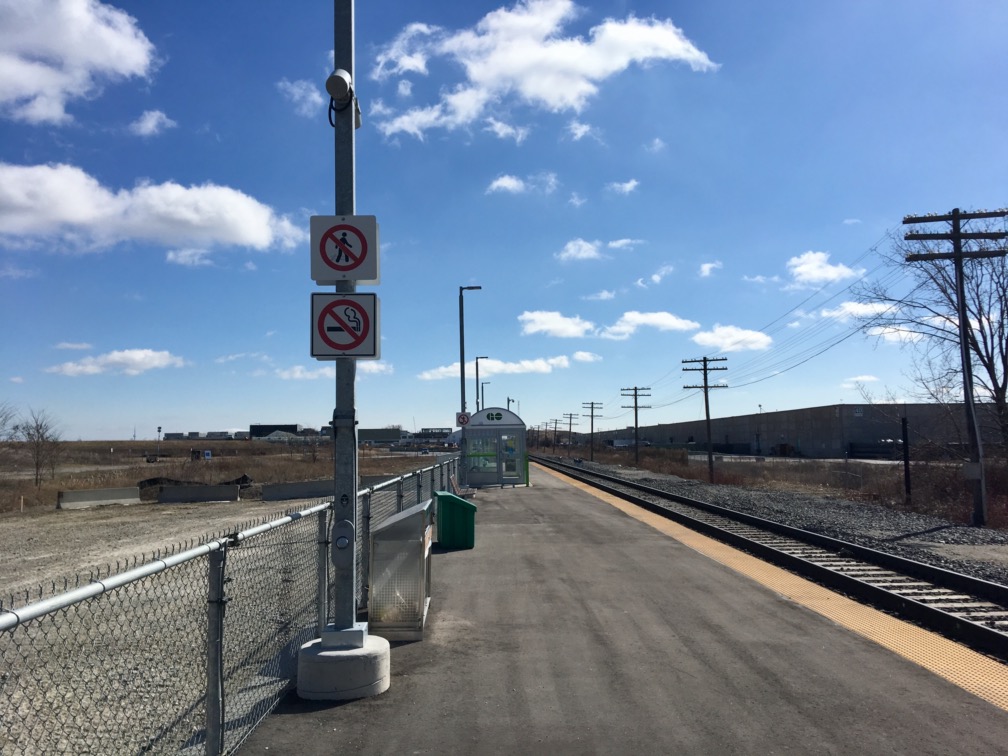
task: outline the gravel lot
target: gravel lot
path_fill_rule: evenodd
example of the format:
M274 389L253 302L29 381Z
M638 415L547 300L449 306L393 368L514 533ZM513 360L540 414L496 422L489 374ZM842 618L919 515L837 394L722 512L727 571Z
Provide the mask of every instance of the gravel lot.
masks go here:
M40 584L47 585L100 567L144 556L184 541L232 529L237 525L282 515L288 511L283 502L249 501L198 504L111 506L74 510L54 510L0 514L0 599L31 589L34 593Z
M717 504L724 507L897 555L1008 585L1008 532L960 525L939 518L894 510L872 504L806 495L716 485L643 471L584 462L584 468L599 470L682 496Z

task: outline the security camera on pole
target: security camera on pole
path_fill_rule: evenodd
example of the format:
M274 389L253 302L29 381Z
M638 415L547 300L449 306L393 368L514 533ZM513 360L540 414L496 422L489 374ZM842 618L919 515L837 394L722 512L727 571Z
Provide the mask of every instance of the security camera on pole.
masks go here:
M336 379L332 428L334 455L334 493L331 531L320 527L319 544L327 544L334 571L332 607L328 606L327 565L319 560L319 637L301 647L298 659L297 694L303 698L321 700L348 700L379 694L390 688L390 645L384 638L368 634L367 622L357 622L357 497L358 481L355 394L356 359L379 359L379 303L376 294L356 292L356 283L378 283L378 226L374 216L355 216L355 129L361 125L360 110L354 90L354 0L334 0L334 70L325 84L330 97L329 120L335 134L335 215L310 218L311 274L317 284L335 286L335 293L314 292L311 297L311 355L317 359L335 361Z

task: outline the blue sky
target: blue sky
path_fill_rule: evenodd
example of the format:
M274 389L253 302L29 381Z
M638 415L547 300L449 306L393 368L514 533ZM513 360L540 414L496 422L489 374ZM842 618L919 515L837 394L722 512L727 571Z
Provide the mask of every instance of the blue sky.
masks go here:
M975 1L693 2L527 0L518 3L373 1L357 3L355 88L364 117L356 141L357 213L377 216L381 231L381 283L368 287L381 298L381 359L358 361L356 392L360 426L449 427L459 407L458 286L481 285L465 295L468 409L475 410L475 356L487 406L511 406L532 426L578 413L577 429L588 430L587 402L599 402L595 428L620 428L634 423L623 388L649 388L642 425L703 417L698 373L684 373L682 360L726 356L711 403L715 417L861 400L859 384L877 396L911 397L910 354L889 338L858 334L850 288L862 278L896 280L878 255L906 214L1003 207L1008 179L1007 4ZM334 406L334 365L310 357L310 295L323 289L310 280L309 216L332 214L334 161L324 84L332 63L332 2L98 2L94 0L0 0L0 310L3 326L0 400L51 414L67 439L151 438L164 431L225 430L278 421L321 427Z

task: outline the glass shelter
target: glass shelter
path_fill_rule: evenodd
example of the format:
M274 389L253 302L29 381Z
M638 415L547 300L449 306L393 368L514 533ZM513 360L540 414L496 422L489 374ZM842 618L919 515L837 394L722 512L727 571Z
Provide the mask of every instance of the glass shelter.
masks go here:
M528 484L527 467L526 428L522 420L514 413L504 408L489 407L474 413L463 431L467 448L465 458L467 485L477 488L485 486Z

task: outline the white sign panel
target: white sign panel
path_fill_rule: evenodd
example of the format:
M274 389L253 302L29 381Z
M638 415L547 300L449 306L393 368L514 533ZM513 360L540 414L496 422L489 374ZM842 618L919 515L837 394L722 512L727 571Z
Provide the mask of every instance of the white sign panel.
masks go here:
M380 359L379 316L379 304L377 295L370 293L312 293L312 343L311 356L320 360L333 360L342 357L373 359Z
M313 280L320 285L334 284L341 281L354 281L367 284L379 284L379 232L376 216L310 216L311 274Z

